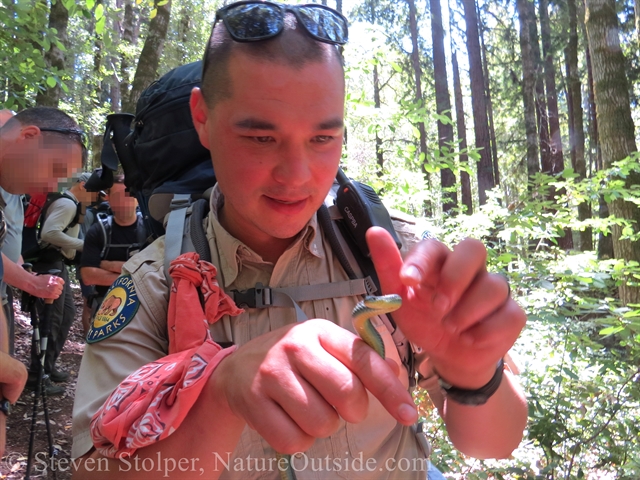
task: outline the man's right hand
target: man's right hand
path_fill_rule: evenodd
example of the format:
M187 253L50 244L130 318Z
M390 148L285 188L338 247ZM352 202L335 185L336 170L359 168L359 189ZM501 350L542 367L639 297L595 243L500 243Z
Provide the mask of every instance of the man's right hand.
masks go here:
M317 438L327 437L339 429L339 416L351 424L364 420L368 410L368 389L397 421L405 425L412 425L417 419L417 413L411 397L394 372L392 366L354 334L326 320L316 319L287 326L251 340L221 362L212 378L215 399L222 395L231 411L259 433L278 452L289 453L307 450Z
M63 279L59 277L47 274L43 275L34 275L29 284L25 289L28 293L38 298L53 299L57 299L61 294L65 283Z

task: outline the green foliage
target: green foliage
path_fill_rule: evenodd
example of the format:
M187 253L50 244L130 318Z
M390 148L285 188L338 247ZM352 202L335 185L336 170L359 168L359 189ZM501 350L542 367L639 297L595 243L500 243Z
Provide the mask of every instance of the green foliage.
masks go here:
M489 269L509 276L514 296L528 313L528 323L513 351L522 368L520 378L529 401L529 421L525 439L509 460L480 461L462 456L446 439L446 428L421 391L417 391L417 401L422 403L434 452L431 460L450 478L544 479L616 478L632 480L640 477L640 305L622 306L616 298L616 288L621 282L640 279L640 267L634 262L626 263L616 260L598 260L593 252L563 252L556 247L557 239L569 225L575 228L588 226L606 234L619 219L611 218L582 223L578 221L575 206L586 199L596 200L599 193L635 201L638 195L636 186L626 189L622 180L632 171L639 169L636 157L625 159L590 179L578 181L570 168L557 178L541 175L533 179L531 191L509 206L501 205L499 192L494 191L488 203L472 216L458 216L439 221L440 237L451 245L468 236L479 238L489 245ZM563 192L554 202L547 199L550 187Z
M49 48L52 42L60 46L53 30L44 26L48 24L48 8L46 3L26 0L21 0L14 2L10 0L2 0L0 7L0 51L2 70L2 76L8 87L0 101L4 108L15 109L20 109L28 105L28 98L44 87L44 83L56 82L56 73L46 67L43 56L43 51Z

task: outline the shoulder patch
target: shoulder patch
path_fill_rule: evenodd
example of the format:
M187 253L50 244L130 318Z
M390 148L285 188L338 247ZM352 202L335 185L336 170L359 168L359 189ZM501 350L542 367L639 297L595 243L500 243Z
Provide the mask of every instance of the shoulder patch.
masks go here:
M111 286L92 320L91 327L85 341L90 344L96 343L112 336L123 329L134 317L138 309L140 304L131 275L121 275Z

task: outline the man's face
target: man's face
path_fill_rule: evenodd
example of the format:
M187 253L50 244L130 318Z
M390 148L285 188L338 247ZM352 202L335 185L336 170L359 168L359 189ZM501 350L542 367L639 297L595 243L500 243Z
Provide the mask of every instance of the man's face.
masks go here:
M290 239L298 234L323 202L333 182L339 163L343 138L344 88L343 72L336 59L324 62L311 62L299 70L283 65L259 61L238 53L229 61L233 97L221 101L211 110L207 109L199 91L195 91L192 98L192 111L201 141L211 151L214 168L225 203L220 215L222 225L233 235L254 248L279 240Z
M137 200L125 191L126 187L124 184L114 183L109 191L109 204L116 218L123 219L128 219L136 215Z
M39 133L23 135L19 132L15 138L15 142L6 145L3 155L1 178L3 187L10 193L19 194L26 193L33 194L57 191L59 182L69 178L82 167L82 148L78 143L64 137ZM31 129L36 127L27 127Z

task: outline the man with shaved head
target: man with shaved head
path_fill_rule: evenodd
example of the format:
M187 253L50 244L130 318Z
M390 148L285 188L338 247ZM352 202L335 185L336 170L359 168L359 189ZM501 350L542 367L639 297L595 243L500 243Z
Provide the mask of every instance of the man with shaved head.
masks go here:
M45 193L57 190L59 180L70 178L75 171L80 169L86 150L82 140L84 134L72 118L58 109L41 107L21 111L16 115L3 111L1 115L6 120L0 128L0 186L4 192L14 195L29 193ZM4 312L0 310L0 454L4 451L5 439L5 423L11 404L17 400L27 380L27 372L24 366L9 355L9 337ZM38 296L56 298L62 291L62 280L49 276L38 278L27 274L14 262L6 261L4 253L0 262L0 278ZM5 239L7 228L4 210L6 206L4 198L0 195L0 250Z

